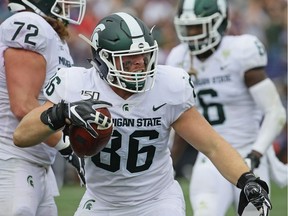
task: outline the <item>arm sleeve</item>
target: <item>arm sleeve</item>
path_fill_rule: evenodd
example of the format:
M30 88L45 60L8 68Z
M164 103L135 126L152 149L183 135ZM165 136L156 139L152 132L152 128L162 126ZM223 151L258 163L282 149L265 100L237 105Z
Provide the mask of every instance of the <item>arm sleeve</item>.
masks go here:
M281 102L280 98L275 86L271 80L267 78L259 83L249 88L249 90L254 100L258 106L264 113L264 118L256 141L253 145L252 149L255 150L263 155L279 134L283 128L286 121L286 112L284 107Z

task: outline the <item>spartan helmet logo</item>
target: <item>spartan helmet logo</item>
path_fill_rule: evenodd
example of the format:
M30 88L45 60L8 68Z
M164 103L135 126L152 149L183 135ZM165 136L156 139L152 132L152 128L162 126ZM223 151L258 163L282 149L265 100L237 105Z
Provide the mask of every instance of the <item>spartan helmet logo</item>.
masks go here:
M98 49L99 46L99 37L98 32L103 31L105 29L105 25L103 24L99 24L95 29L92 36L92 40L91 40Z

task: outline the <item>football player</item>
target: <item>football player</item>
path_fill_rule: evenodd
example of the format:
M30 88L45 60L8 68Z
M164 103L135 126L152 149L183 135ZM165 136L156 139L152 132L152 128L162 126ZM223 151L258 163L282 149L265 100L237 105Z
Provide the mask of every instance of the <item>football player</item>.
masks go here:
M231 36L225 35L228 24L228 9L226 0L180 0L174 22L178 37L181 43L172 50L167 59L167 64L180 67L187 71L194 81L198 109L217 132L223 136L245 159L251 170L255 170L256 175L269 182L267 160L265 153L285 124L286 118L286 113L274 84L266 75L264 69L267 63L267 58L265 47L256 37L251 35ZM190 187L190 198L193 211L195 216L206 215L224 216L231 203L238 204L240 190L225 179L205 154L199 153L195 164L193 168ZM171 152L182 152L178 149L183 146L185 141L176 134ZM257 210L252 205L246 208L245 215L257 215Z
M44 143L30 148L19 148L13 144L13 133L19 122L30 110L44 103L45 99L42 90L52 75L61 67L71 67L73 63L66 41L68 34L67 23L80 24L84 16L86 5L86 0L8 0L8 9L14 13L0 25L0 123L0 203L1 215L57 216L57 209L53 197L59 193L51 166L58 150L66 149L65 154L76 167L80 169L80 160L72 155L72 151L60 142L56 149L50 147ZM51 147L57 145L62 133L57 133L50 142Z
M90 124L94 123L102 125L108 122L107 117L95 110L95 107L114 105L109 108L115 128L109 142L101 152L94 156L85 158L85 169L86 189L75 215L121 216L157 216L161 215L170 216L185 216L185 203L180 184L174 179L172 162L168 145L169 133L172 128L196 148L208 157L228 180L243 190L243 207L250 201L260 209L271 206L268 196L268 188L265 182L254 176L237 152L220 136L216 133L195 107L195 96L193 83L184 69L169 66L157 65L158 46L150 30L140 19L126 13L120 12L103 18L95 28L90 40L85 39L92 47L93 58L91 62L94 67L88 68L75 67L59 70L46 86L45 93L49 101L42 106L35 109L24 117L14 133L14 141L17 146L35 145L52 133L61 129L68 124L80 125L88 129L92 135L97 136Z

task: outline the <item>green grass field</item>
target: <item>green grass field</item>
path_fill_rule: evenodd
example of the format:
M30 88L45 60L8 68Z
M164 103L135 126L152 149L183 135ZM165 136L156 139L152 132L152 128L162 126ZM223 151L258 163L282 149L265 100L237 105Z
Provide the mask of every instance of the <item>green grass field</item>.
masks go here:
M56 202L58 207L59 216L73 216L74 213L84 192L85 188L81 188L80 186L76 185L65 185L60 192L60 196L56 198ZM271 197L273 205L273 209L269 216L288 216L287 209L287 187L283 188L278 187L272 183L271 190L272 190ZM183 189L186 201L186 208L187 216L193 216L193 215L189 201L188 190L188 180L180 179L179 181ZM226 216L234 216L230 208Z

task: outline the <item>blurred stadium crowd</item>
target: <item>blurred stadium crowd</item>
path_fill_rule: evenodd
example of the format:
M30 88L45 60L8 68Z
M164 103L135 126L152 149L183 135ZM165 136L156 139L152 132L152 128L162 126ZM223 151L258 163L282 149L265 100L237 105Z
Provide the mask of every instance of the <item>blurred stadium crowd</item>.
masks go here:
M246 33L256 35L264 44L268 52L268 65L266 69L268 75L275 83L281 96L282 101L287 111L287 0L249 0L245 1L237 0L228 0L230 7L229 13L231 24L228 34L236 35ZM114 12L124 11L135 15L144 20L149 27L155 26L153 31L160 48L159 57L159 63L164 63L171 48L179 43L174 27L173 20L176 9L177 1L173 0L87 0L88 3L85 18L80 26L70 26L70 35L69 44L72 56L74 58L75 64L79 66L90 67L87 60L90 56L90 47L77 36L81 33L89 38L97 22L103 17ZM285 163L287 163L287 124L283 131L274 144L274 148L278 157ZM0 23L6 18L11 15L7 8L7 4L8 0L0 0Z

